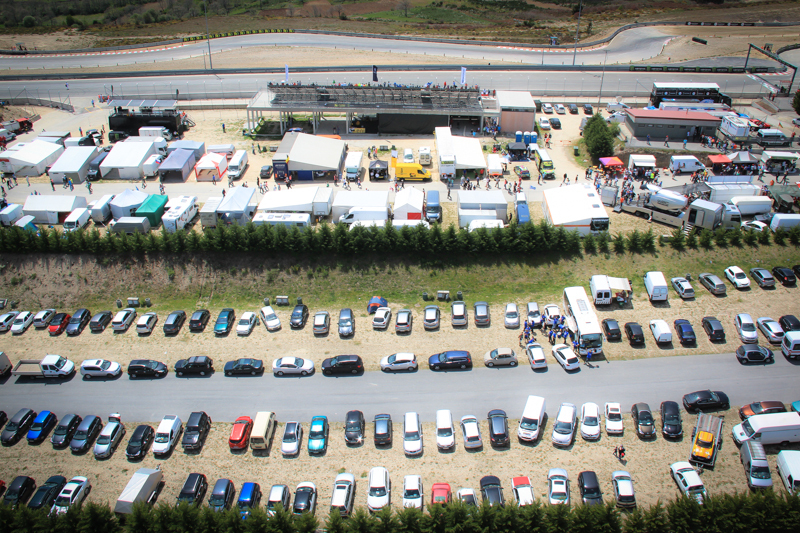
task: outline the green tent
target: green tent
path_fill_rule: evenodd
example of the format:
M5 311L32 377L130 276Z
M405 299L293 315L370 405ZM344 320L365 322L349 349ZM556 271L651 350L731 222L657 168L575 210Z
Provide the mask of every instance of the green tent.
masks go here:
M150 222L152 229L158 226L164 213L166 204L169 196L152 194L144 202L136 211L135 216L140 217L146 217Z

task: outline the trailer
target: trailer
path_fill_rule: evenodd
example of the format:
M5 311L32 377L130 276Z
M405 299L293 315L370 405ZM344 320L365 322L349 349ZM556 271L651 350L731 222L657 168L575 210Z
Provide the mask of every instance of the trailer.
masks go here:
M203 228L210 227L216 227L217 223L217 209L224 197L210 197L199 211L200 217L200 223Z
M742 216L751 216L767 214L771 212L773 204L772 199L767 196L735 196L728 201L728 204L736 207Z
M45 173L47 169L53 165L65 150L62 144L46 142L40 139L36 139L28 143L22 143L13 150L3 152L2 159L7 163L5 167L8 171L13 172L19 177L26 176L37 177Z
M168 141L172 140L173 137L171 132L166 128L162 126L144 126L139 128L138 132L139 136L146 137L157 137L162 138Z
M253 224L257 226L262 225L269 225L276 226L281 225L288 228L295 226L301 228L310 226L311 222L311 216L307 213L296 213L261 212L256 214L253 218Z
M745 142L749 140L750 132L749 124L743 119L737 116L729 115L721 117L721 123L717 130L722 136L737 142Z
M0 377L4 377L10 374L12 369L12 365L8 357L5 352L0 351Z
M291 213L306 213L313 216L326 216L330 214L333 200L333 189L325 187L304 187L300 188L291 188L276 194L266 194L258 206L257 212L262 213L272 212Z
M478 220L497 220L503 222L499 219L500 215L496 210L490 209L458 209L459 228L468 228L472 222Z
M162 181L171 180L176 180L182 182L187 181L193 169L195 162L195 152L184 149L178 149L172 151L158 168L159 177Z
M488 175L491 177L502 177L503 173L503 168L501 158L499 154L487 154Z
M75 369L75 365L63 356L55 355L48 355L40 360L34 360L24 359L19 361L14 367L12 371L12 375L21 377L40 378L65 378L71 376Z
M8 204L0 213L0 223L3 226L12 226L18 220L23 217L23 206L19 204Z
M609 230L610 218L596 190L590 184L578 184L546 190L543 196L542 210L546 221L554 227L563 227L568 231L577 231L582 237L592 233L597 233Z
M739 183L724 183L706 182L702 184L710 189L708 200L717 203L726 203L731 199L735 197L743 197L756 196L760 195L760 187L749 182Z
M715 463L722 441L722 430L724 422L724 418L704 413L699 413L695 427L692 433L692 445L689 458L690 463L707 467L713 467Z
M334 197L331 209L331 217L333 221L338 221L342 215L347 214L353 207L381 207L389 209L390 205L388 191L341 191Z
M169 200L166 205L166 210L162 217L163 229L169 233L173 233L184 228L189 222L194 219L198 212L197 196L182 196Z
M116 502L114 509L114 513L127 514L132 514L135 503L145 502L150 505L154 504L163 485L163 472L159 469L141 468L135 472Z

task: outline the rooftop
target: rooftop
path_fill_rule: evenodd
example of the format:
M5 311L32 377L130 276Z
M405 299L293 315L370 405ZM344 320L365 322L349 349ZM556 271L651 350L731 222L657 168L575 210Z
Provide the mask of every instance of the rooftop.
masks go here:
M714 122L716 123L721 122L721 119L705 112L691 111L677 111L657 109L626 109L625 112L635 119L660 119L683 120L696 122L701 121Z

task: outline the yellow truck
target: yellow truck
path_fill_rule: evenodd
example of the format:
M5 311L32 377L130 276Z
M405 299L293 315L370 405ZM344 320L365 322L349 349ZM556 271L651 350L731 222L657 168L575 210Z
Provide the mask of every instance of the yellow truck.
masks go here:
M415 180L421 181L432 178L428 170L423 169L419 163L401 163L397 162L395 169L395 173L396 179Z
M692 447L689 460L690 463L713 467L716 459L717 453L721 446L722 430L724 419L721 417L700 413L694 430L692 436Z

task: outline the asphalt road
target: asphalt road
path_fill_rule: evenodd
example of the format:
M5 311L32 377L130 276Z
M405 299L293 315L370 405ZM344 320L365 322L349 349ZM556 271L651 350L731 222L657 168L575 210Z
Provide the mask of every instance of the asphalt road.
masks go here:
M120 412L125 420L158 422L165 414L176 413L185 420L191 411L203 409L216 421L232 421L243 414L266 410L276 411L279 420L309 420L312 416L324 414L334 421L343 421L346 411L361 409L369 419L377 413L387 412L398 418L406 411L418 411L424 421L434 421L436 409L449 408L457 418L467 414L483 416L491 409L504 408L513 419L519 417L527 395L534 394L546 397L548 415L554 416L560 403L620 402L626 412L635 402L646 401L655 409L664 400L681 401L683 394L702 389L722 390L727 393L733 406L760 400L795 401L799 399L797 380L800 369L777 352L775 365L747 367L739 365L733 354L665 357L627 361L597 362L569 375L555 364L544 373L536 373L526 366L498 369L476 368L471 371L435 372L425 369L409 374L388 374L369 372L361 376L329 377L320 373L304 378L277 378L268 373L262 377L228 378L219 372L209 377L178 378L172 373L162 380L131 380L126 376L110 381L83 381L79 375L64 382L21 381L12 377L0 386L0 405L9 415L24 407L53 410L60 416L69 412L104 415L111 412Z

